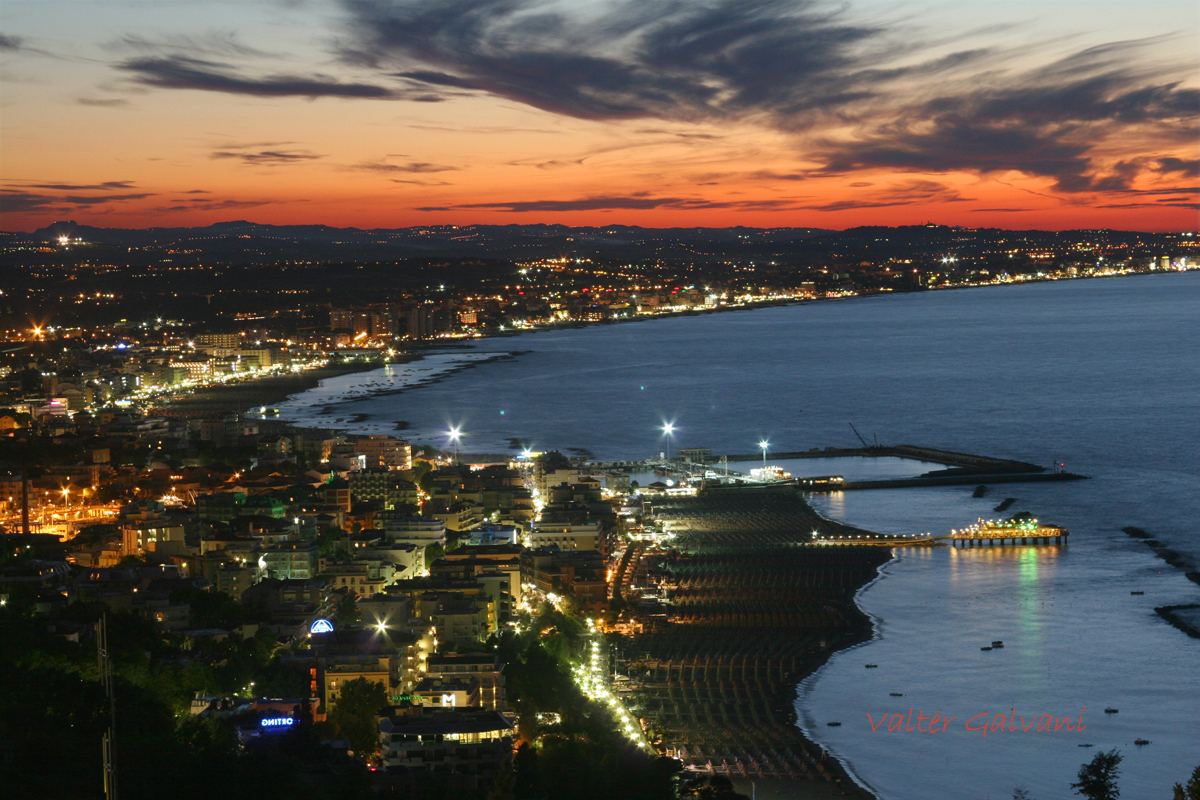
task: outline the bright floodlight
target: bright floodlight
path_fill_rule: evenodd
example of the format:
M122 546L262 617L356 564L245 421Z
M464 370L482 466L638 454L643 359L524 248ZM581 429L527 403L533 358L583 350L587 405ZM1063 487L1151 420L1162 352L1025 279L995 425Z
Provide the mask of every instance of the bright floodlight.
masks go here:
M664 423L662 429L665 435L669 436L672 435L675 429L673 423Z
M759 448L766 450L769 446L769 442L765 440L761 440L758 444Z
M451 427L447 434L454 447L454 463L457 464L458 460L458 443L461 436L461 429L458 427Z

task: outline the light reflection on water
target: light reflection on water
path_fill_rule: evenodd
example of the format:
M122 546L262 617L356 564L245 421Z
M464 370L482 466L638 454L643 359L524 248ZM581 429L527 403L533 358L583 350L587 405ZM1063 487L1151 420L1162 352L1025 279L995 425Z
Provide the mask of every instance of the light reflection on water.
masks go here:
M797 708L806 731L850 765L863 782L887 800L1006 797L1021 783L1037 798L1067 797L1079 766L1102 748L1122 750L1122 797L1168 797L1171 783L1183 779L1200 760L1200 737L1195 736L1194 720L1200 715L1200 694L1193 689L1200 660L1198 644L1152 616L1156 601L1129 594L1134 588L1162 598L1194 592L1178 570L1145 570L1145 553L1112 551L1085 523L1078 524L1066 546L903 548L858 601L877 622L878 639L840 654L802 686ZM901 530L929 520L937 533L949 530L946 520L981 502L962 489L847 491L847 498L810 498L822 514L866 527L884 515ZM995 732L986 737L961 727L971 716L984 712L1078 717L1083 707L1084 732ZM959 717L943 735L871 732L867 716L912 709ZM1003 649L983 651L994 640L1003 640ZM1142 748L1132 743L1139 736L1154 743ZM1119 708L1119 714L1105 715L1107 705ZM844 723L836 729L824 725L831 719ZM867 662L880 666L865 672Z

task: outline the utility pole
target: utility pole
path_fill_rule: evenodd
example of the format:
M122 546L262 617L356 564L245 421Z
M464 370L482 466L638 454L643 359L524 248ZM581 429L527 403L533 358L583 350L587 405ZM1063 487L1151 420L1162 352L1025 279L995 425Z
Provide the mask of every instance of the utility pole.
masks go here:
M115 755L115 695L111 659L107 639L107 613L105 611L97 625L97 637L98 659L100 681L109 701L110 709L110 725L102 739L103 769L104 791L106 800L117 800L117 777Z

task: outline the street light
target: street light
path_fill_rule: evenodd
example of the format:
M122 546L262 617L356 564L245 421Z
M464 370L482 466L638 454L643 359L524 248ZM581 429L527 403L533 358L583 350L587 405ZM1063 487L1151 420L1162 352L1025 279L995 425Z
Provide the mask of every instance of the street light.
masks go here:
M769 447L769 441L765 440L760 440L758 444L759 448L763 450L763 467L766 468L766 461L767 451Z
M662 427L663 434L667 439L667 460L670 460L671 456L671 438L675 430L674 423L667 422Z
M461 429L453 426L448 432L448 436L452 442L454 447L454 463L458 464L458 442L461 437Z

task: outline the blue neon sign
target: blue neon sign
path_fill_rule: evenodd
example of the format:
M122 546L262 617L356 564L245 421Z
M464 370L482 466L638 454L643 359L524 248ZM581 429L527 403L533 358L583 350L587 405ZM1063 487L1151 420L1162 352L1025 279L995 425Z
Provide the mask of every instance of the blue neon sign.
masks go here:
M329 620L323 619L319 619L314 621L310 628L310 633L314 634L323 633L331 633L334 629L333 625Z
M290 726L294 724L295 720L290 717L278 717L274 718L265 718L260 721L260 726L265 728L282 727Z

